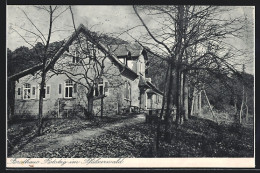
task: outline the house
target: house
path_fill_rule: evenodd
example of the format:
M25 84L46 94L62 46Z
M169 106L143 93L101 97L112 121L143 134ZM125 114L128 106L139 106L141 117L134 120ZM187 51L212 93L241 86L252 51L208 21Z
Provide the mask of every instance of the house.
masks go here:
M150 78L146 78L146 66L148 59L147 53L138 43L132 44L125 42L122 44L106 44L103 40L98 40L81 24L77 29L58 51L46 67L49 70L47 74L45 88L45 94L43 100L43 116L58 117L68 116L74 113L83 114L89 104L87 95L92 89L87 85L89 81L93 82L93 111L96 116L101 115L101 109L105 116L119 114L127 111L157 109L161 108L162 102L162 92L157 89L152 83ZM23 71L10 77L10 80L16 80L15 95L15 107L14 114L21 117L26 116L37 117L38 113L39 99L40 77L42 64L40 64ZM94 55L97 61L102 65L96 68L91 63ZM102 71L102 75L96 75L98 70Z

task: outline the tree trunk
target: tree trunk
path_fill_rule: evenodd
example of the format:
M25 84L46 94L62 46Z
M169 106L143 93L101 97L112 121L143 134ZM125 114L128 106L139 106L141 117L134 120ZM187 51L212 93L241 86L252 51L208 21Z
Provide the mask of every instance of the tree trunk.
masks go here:
M46 76L46 72L44 68L43 67L42 74L42 80L40 86L40 91L39 106L38 122L38 134L39 136L42 134L43 128L42 130L43 122L43 97L45 93L44 87L45 85Z
M192 114L190 115L194 115L193 116L197 114L197 90L194 86L193 96L192 101L192 112L191 110Z
M182 47L184 37L183 32L184 34L184 25L183 27L184 21L184 7L185 6L181 5L177 7L178 11L177 18L177 25L176 29L177 33L177 43L175 51L176 59L176 85L177 87L176 92L176 96L175 100L176 104L176 125L177 127L179 123L180 125L181 120L181 116L180 112L181 106L181 101L180 97L181 91L181 68L184 48L183 50Z
M12 119L13 115L14 117L14 112L15 96L15 81L8 81L8 89L7 87L8 94L7 101L8 107L8 111L7 109L8 113L8 120Z
M207 101L211 112L212 113L213 121L215 118L215 116L212 108L208 98L205 90L203 90ZM217 122L217 119L216 120Z
M171 139L171 132L170 132L172 125L172 119L170 107L171 101L172 84L173 82L173 73L172 75L173 67L171 62L169 65L169 75L170 75L168 87L167 98L166 117L165 115L165 137L164 135L165 141L170 143Z
M163 99L162 106L160 114L160 116L157 126L156 141L156 156L158 156L159 147L159 143L161 135L161 129L160 131L161 122L163 115L165 104L165 96L166 88L164 88ZM169 65L166 72L165 81L166 82L168 78Z
M183 76L183 72L180 72L180 94L179 98L180 106L179 104L180 110L180 117L179 124L183 124L184 114L184 90L183 81L184 83L183 79L184 80Z
M192 110L192 104L193 100L192 102L193 98L191 97L193 97L191 93L193 93L190 86L187 87L188 91L188 118L190 119L191 118Z
M195 92L195 88L193 88L193 90L191 100L191 109L190 116L194 115L194 102Z
M184 121L187 121L189 117L188 114L189 110L188 105L188 89L186 77L186 73L184 73L183 78L183 107L184 113L183 111L184 117Z
M246 123L248 123L248 117L249 119L248 115L249 117L248 112L247 99L247 93L245 93L245 99L246 113L246 118L245 116L246 120Z
M198 97L199 97L198 100L198 115L201 116L201 92L200 90Z
M239 123L242 124L242 117L243 113L244 101L244 87L243 85L242 96L242 101L241 105L240 110Z
M101 99L101 118L103 118L103 96Z
M88 110L87 108L88 112L88 116L92 117L93 115L93 103L94 101L93 96L89 96L87 97L88 101Z
M175 93L176 110L176 120L175 122L177 126L180 122L180 75L178 67L176 69L176 88L177 86Z

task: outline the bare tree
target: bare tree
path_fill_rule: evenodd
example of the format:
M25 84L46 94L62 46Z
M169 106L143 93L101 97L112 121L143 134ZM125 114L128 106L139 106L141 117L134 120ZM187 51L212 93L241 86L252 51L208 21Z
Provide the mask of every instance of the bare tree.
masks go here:
M56 62L54 68L51 70L56 74L64 74L71 80L79 86L81 86L86 89L87 107L87 117L93 117L93 103L95 96L102 100L106 96L102 89L101 92L98 87L99 82L103 82L103 79L109 80L113 77L120 76L120 71L114 70L116 67L114 63L109 63L111 58L116 59L115 55L112 54L113 50L111 48L113 44L119 46L119 43L118 43L107 35L103 34L99 34L95 32L92 32L88 29L81 25L77 28L76 28L74 19L74 15L71 6L70 11L74 28L75 38L69 47L70 50L61 55L68 58L72 60L61 58ZM110 88L117 87L124 84L122 80L114 81L118 78L113 78L114 82L110 82ZM108 80L104 89L106 92L108 89ZM101 110L101 117L103 112L102 110ZM101 108L102 109L103 104L101 104ZM73 63L70 61L73 60Z
M37 9L44 14L47 14L49 18L48 28L43 28L48 30L46 35L38 25L37 27L37 21L33 21L29 15L22 9L21 10L25 16L27 20L31 25L34 29L27 29L23 27L19 27L19 30L13 27L12 30L16 32L22 39L34 49L40 61L40 65L39 65L35 68L39 70L41 76L40 89L39 105L38 122L38 132L37 130L38 135L42 135L43 115L43 97L45 93L45 89L46 75L49 70L50 70L52 62L58 49L60 48L55 48L56 52L50 51L50 43L52 36L55 31L53 31L53 25L56 20L66 11L67 11L68 7L58 6L53 6L49 5L51 6L35 6L33 7ZM17 74L9 77L8 80L15 80L21 77L22 77L20 73ZM42 49L38 49L32 42L36 42L39 41L43 45ZM35 40L34 41L26 39L28 38L32 38ZM22 31L24 31L26 35L21 35ZM26 70L29 72L30 68L29 70ZM59 47L62 47L62 43L61 46Z
M178 124L182 123L183 116L187 119L186 113L187 111L187 92L184 88L194 75L193 70L199 72L201 76L210 74L215 76L219 75L220 78L228 73L238 74L235 66L231 61L236 56L241 55L244 53L236 49L229 44L227 40L229 38L240 37L244 28L243 23L244 18L238 17L229 17L230 9L225 7L209 6L200 6L181 5L177 6L133 6L134 11L147 33L147 35L137 40L144 45L149 46L152 52L155 52L161 56L169 65L169 71L170 73L168 85L166 117L165 136L170 142L171 117L170 112L171 105L176 105L176 123ZM172 89L172 81L175 80L176 89L174 92L174 101L171 103ZM146 24L145 19L142 15L153 20ZM198 81L196 87L202 86L203 80L203 76L201 81Z

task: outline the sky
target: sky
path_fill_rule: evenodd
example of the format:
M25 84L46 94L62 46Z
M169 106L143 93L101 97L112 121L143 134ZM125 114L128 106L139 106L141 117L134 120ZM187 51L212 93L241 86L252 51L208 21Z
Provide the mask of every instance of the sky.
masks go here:
M91 5L82 5L80 6L72 6L73 13L76 27L81 23L91 30L96 32L105 33L115 33L119 34L126 30L131 28L134 26L141 24L134 12L132 6L124 5L126 6L112 5L107 6L97 5L99 6ZM33 6L27 6L7 5L7 47L12 50L12 51L21 46L25 46L30 47L30 45L25 42L24 39L33 45L37 42L30 32L31 31L39 33L28 20L23 12L24 11L30 19L37 27L44 36L48 34L49 16L47 12L38 9ZM73 31L72 19L70 11L68 10L60 15L55 21L53 25L53 31L51 39L51 42L62 40L68 38ZM249 30L247 34L248 39L236 40L238 39L230 39L230 43L237 46L240 48L248 47L249 49L254 50L254 27L252 24L248 26ZM236 7L232 15L246 14L250 22L254 24L254 8L250 7ZM254 74L254 62L252 57L252 62L247 65L246 70L249 73ZM136 27L135 32L136 36L140 36L145 30L141 27ZM58 13L63 11L68 6L59 6ZM120 36L124 39L128 39L127 35L124 34ZM143 19L148 23L153 23L147 18ZM26 36L22 39L19 35ZM11 28L15 28L15 31ZM24 28L28 31L23 30Z

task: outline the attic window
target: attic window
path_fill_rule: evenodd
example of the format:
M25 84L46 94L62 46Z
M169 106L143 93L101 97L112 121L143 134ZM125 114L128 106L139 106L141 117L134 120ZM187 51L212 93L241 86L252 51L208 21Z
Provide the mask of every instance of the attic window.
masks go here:
M72 59L72 63L78 63L79 61L79 56L78 58L77 53L76 50Z
M92 57L96 55L96 46L89 41L87 41L87 51L86 49L87 56L88 56Z

